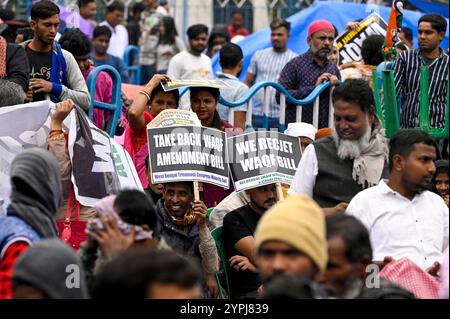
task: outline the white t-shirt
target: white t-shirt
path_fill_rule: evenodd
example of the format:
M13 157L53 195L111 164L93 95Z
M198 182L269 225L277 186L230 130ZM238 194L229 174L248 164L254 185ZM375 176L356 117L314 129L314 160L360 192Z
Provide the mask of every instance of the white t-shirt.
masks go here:
M127 48L129 43L128 32L126 28L122 25L118 25L114 28L109 25L107 21L103 21L100 25L108 26L112 33L112 34L107 52L109 54L117 57L123 60L125 52Z
M302 194L311 197L313 196L313 191L315 186L316 178L318 174L318 162L316 154L314 145L310 143L305 149L303 153L298 167L288 192L289 195Z
M434 262L441 262L443 253L448 246L449 240L449 210L442 198L436 194L426 191L418 194L411 200L394 191L383 180L376 186L365 190L357 194L351 201L345 213L351 215L362 222L369 231L373 254L373 260L381 261L387 256L391 256L396 260L406 256L424 270L432 266Z
M172 80L208 80L213 79L213 73L212 69L211 60L206 54L202 54L198 56L193 55L187 51L182 51L171 59L168 69L167 74ZM180 109L190 109L190 105L189 92L187 92L182 98L180 102Z

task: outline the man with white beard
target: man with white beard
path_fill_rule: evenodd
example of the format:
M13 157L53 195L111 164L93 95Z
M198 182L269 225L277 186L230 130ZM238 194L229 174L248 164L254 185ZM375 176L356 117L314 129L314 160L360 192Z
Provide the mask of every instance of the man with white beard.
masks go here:
M293 181L289 190L289 194L304 194L313 198L323 210L327 217L339 213L344 212L351 199L358 193L364 189L377 185L381 178L386 178L388 173L388 145L383 133L381 124L375 112L375 104L372 91L368 83L363 80L348 80L333 91L334 119L333 136L317 140L306 148L298 167Z

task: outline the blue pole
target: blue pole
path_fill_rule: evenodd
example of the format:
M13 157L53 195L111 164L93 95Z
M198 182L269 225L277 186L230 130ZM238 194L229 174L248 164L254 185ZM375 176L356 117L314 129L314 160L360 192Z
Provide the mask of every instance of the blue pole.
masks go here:
M188 2L187 0L183 0L183 33L182 31L184 41L186 42L186 33L188 26Z
M120 75L117 70L112 67L108 65L103 65L94 69L89 75L87 81L89 92L91 96L91 105L89 110L88 115L91 120L93 119L93 114L94 108L98 108L108 110L113 113L108 123L107 131L112 138L115 134L116 128L120 117L122 113L121 86L122 83ZM112 96L111 103L105 103L95 100L95 94L97 78L101 71L107 72L111 77L113 81Z
M269 130L269 119L266 113L265 115L264 113L263 118L263 127L267 130Z
M129 45L126 50L123 58L124 62L131 79L131 74L133 74L133 77L132 84L139 85L141 80L141 72L142 68L141 65L133 65L131 64L130 55L134 56L133 57L133 61L139 61L139 49L138 47L133 45Z

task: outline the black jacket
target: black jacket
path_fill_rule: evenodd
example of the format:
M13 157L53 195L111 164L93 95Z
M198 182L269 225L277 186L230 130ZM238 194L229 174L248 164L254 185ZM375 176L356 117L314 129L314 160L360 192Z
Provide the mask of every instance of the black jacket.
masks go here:
M184 255L200 259L201 261L201 256L199 248L200 240L199 230L197 224L191 225L188 234L176 226L170 219L165 211L163 199L161 199L157 202L156 206L158 221L156 229L156 234L164 238L168 245L178 252Z
M19 45L8 42L6 52L6 71L7 75L6 79L17 84L21 86L25 93L27 93L29 84L30 74L30 68L28 58L25 49Z

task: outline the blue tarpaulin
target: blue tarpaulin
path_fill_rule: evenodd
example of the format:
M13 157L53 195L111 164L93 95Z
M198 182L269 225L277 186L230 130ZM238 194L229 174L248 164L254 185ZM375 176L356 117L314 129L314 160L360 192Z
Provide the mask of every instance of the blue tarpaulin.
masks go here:
M437 13L449 18L449 6L442 3L433 2L429 0L408 0L408 2L420 11L426 13Z
M368 16L373 12L378 13L386 22L388 20L391 8L382 6L360 4L317 1L313 5L288 18L291 23L291 37L288 43L289 48L298 54L302 54L308 50L307 39L307 30L310 23L318 19L326 19L335 25L341 34L348 22L363 19ZM245 80L246 71L249 65L252 55L258 50L271 47L270 36L270 29L266 28L251 35L239 42L244 54L244 68L240 78L241 80ZM419 19L423 13L406 10L404 12L403 25L412 29L414 36L414 43L417 48L417 24ZM449 34L448 27L445 37L440 46L448 50L449 44ZM213 68L215 72L219 71L218 53L213 59ZM272 79L276 81L279 79Z

